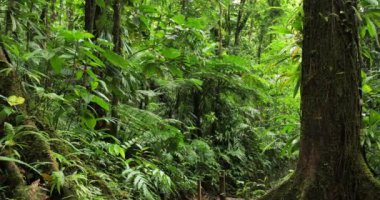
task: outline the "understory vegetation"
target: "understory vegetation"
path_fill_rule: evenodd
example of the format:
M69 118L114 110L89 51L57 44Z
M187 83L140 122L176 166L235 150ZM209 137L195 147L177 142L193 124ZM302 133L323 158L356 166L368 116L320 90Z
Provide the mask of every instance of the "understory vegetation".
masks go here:
M279 182L279 178L292 175L298 158L300 138L300 81L302 46L303 13L301 0L217 0L213 1L191 0L85 0L0 0L0 199L145 199L149 200L168 199L195 199L199 180L205 197L212 199L220 194L220 175L225 174L226 195L246 199L256 199ZM361 140L362 153L371 172L376 178L380 178L380 59L378 31L380 24L380 8L378 0L361 0L356 12L360 25L360 50L362 57L362 95L363 117Z

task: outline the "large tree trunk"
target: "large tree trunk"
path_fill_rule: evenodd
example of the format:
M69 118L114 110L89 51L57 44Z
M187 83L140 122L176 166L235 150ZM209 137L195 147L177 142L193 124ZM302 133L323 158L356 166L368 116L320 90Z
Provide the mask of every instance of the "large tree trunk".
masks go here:
M291 178L262 198L276 200L280 199L331 200L380 200L380 185L372 176L364 162L360 152L361 107L360 102L360 60L357 27L357 22L354 9L356 5L356 0L304 0L304 14L305 12L301 94L301 107L302 111L301 124L302 129L300 156L296 171Z

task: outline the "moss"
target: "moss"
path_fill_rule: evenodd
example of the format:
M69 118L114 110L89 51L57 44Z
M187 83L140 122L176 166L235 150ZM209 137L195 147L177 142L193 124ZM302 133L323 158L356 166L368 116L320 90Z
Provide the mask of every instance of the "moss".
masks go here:
M345 200L380 200L380 182L374 178L362 159L358 159L354 164L351 173L346 173L353 176L340 178L345 178L342 183L337 184L334 179L327 175L329 173L321 169L317 171L315 177L306 177L299 173L296 173L269 192L258 200L334 200L338 199ZM345 186L349 187L351 189L342 188Z
M362 175L358 177L360 178L358 182L358 183L361 187L361 189L359 192L360 196L365 197L372 200L373 199L379 200L380 198L380 181L377 180L372 174L364 160L360 155L358 158L358 163L357 163L359 175L361 174Z
M293 174L291 175L286 177L281 181L279 185L278 185L270 191L265 195L262 197L258 199L260 200L297 200L297 192L294 186L298 184L298 181L295 174Z
M90 178L95 181L94 185L100 189L101 189L102 193L113 197L114 195L111 188L107 185L110 185L100 176L95 172L93 170L89 170L89 178Z
M5 166L5 170L6 168L7 174L6 181L8 186L15 188L20 185L25 185L24 177L19 167L13 162L8 161L4 164Z
M14 195L15 199L20 200L27 200L25 199L31 200L35 200L46 199L47 197L47 196L39 185L39 181L38 180L36 181L30 185L26 186L20 186L15 190Z

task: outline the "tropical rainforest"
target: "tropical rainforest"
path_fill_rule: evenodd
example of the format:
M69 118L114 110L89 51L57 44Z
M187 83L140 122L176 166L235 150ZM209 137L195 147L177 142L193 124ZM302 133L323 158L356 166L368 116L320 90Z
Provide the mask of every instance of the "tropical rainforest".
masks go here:
M272 200L380 200L380 44L379 40L380 6L377 0L95 0L0 0L0 200L164 200L249 199Z

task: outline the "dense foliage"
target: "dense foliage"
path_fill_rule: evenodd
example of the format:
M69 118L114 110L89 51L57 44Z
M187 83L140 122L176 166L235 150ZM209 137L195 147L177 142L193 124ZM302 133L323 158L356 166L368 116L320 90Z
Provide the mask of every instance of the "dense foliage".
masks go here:
M0 70L2 76L16 73L18 77L0 85L0 91L8 91L12 94L0 94L0 161L16 163L25 179L25 187L17 188L17 192L9 188L9 182L1 180L8 175L0 168L0 198L31 199L48 195L55 199L65 198L72 199L183 199L195 197L199 179L206 195L217 196L220 176L225 171L228 195L246 198L259 197L279 179L293 170L298 154L300 125L299 96L302 30L302 1L276 0L219 0L215 1L187 0L178 1L166 0L95 0L92 24L87 21L89 14L86 5L92 0L0 0L1 44L9 60ZM380 81L380 58L377 28L380 24L380 9L378 0L363 0L356 12L361 23L360 37L363 60L362 78L363 108L363 152L374 175L380 175ZM26 118L34 122L34 126L24 123ZM32 137L35 146L29 147ZM53 170L46 170L51 164Z

